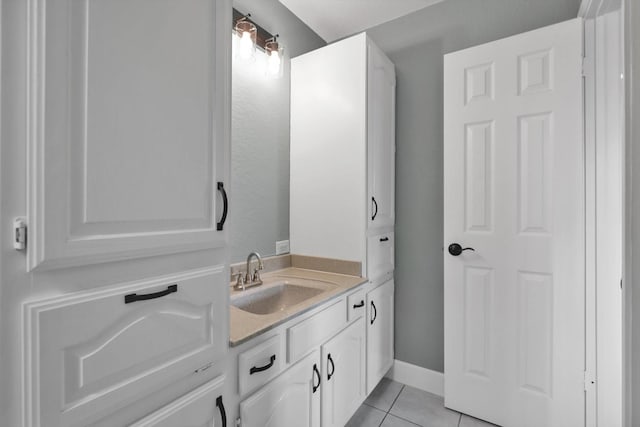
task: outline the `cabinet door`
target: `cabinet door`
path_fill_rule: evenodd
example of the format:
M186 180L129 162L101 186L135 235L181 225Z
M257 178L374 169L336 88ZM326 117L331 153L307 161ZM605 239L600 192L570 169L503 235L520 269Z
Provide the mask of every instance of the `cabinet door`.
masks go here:
M324 382L322 386L322 427L341 427L345 425L366 397L365 356L365 328L364 319L360 318L323 346L321 350L322 356L322 373Z
M394 66L374 44L368 43L368 117L367 133L368 194L369 212L368 227L394 226L395 174L395 89L396 83Z
M218 182L226 184L229 135L229 58L231 13L229 0L136 1L118 0L97 2L61 0L32 2L30 33L28 133L29 231L29 269L77 265L225 246L225 232L219 230L226 204Z
M387 232L367 237L367 276L371 281L375 281L394 270L395 256L395 241L393 232Z
M232 426L227 421L222 392L223 392L224 377L221 376L200 387L130 426L131 427L223 427Z
M223 265L164 277L25 303L25 349L26 407L33 425L46 425L50 427L72 427L85 426L130 404L140 397L170 386L172 382L198 372L223 358L228 347L228 271Z
M320 427L320 367L319 352L316 350L240 404L240 413L243 427Z
M367 391L369 394L391 367L394 360L394 282L391 280L369 292L367 296L367 308L368 312L367 325Z

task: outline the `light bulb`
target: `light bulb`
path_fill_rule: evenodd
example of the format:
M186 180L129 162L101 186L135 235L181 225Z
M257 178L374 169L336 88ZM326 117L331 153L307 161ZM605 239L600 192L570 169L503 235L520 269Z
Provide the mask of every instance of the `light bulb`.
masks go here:
M276 50L272 50L268 58L268 73L271 75L278 75L280 71L280 68L282 59L281 59L278 51Z
M244 60L252 59L253 54L253 42L251 38L251 34L248 32L243 32L239 44L239 57Z

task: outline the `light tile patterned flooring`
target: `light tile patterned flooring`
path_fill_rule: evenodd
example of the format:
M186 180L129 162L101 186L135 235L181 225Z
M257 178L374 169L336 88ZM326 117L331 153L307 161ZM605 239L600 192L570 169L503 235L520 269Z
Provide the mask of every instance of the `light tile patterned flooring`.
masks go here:
M357 411L345 427L414 427L418 426L427 427L490 427L494 425L445 408L443 398L427 392L384 378Z

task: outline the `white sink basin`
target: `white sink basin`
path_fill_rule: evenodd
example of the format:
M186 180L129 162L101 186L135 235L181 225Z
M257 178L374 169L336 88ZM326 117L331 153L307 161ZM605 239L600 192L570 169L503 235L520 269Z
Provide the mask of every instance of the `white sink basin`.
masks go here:
M231 305L236 307L244 311L260 315L266 315L284 311L324 292L335 289L338 285L332 282L319 280L312 280L291 276L286 276L285 275L268 278L263 285L243 291L235 291L231 297Z

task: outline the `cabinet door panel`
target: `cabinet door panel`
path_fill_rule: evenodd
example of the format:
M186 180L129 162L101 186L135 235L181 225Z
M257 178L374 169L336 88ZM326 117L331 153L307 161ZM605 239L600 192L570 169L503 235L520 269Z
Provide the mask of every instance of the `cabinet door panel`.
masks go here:
M226 353L228 338L228 276L227 269L221 266L136 283L68 295L25 304L26 361L28 408L35 425L60 426L80 426L113 412L140 397L155 391L209 363L219 360ZM133 295L144 298L152 296L156 298L131 302Z
M319 352L316 350L240 404L240 413L243 427L320 427L320 389L314 389L314 385L318 384L317 374L313 372L320 369Z
M200 387L132 425L129 427L225 427L230 426L227 420L227 426L223 425L223 418L224 406L222 393L223 389L224 377L221 376ZM224 417L226 420L226 412Z
M371 236L367 238L367 276L370 281L375 281L386 274L394 271L395 253L395 241L393 232L388 232L377 235Z
M365 329L364 318L352 324L326 344L322 346L323 381L322 390L322 427L341 427L345 425L366 397L365 358Z
M395 89L396 84L394 66L375 45L368 43L368 133L367 138L368 150L368 201L370 208L368 222L369 227L394 226L395 196Z
M228 143L227 66L229 27L227 22L228 2L211 0L140 0L86 1L62 0L50 2L34 1L31 52L34 57L30 64L29 153L30 231L29 268L74 265L224 246L226 236L215 227L222 209L216 183L225 181Z
M394 360L394 285L393 281L389 281L369 292L367 296L367 308L368 312L367 327L367 392L370 393L391 367Z

